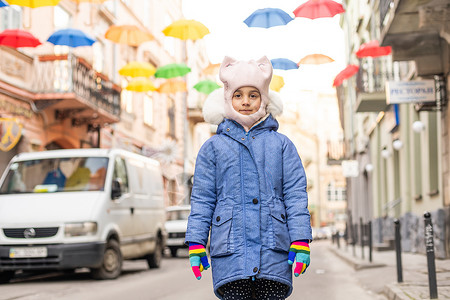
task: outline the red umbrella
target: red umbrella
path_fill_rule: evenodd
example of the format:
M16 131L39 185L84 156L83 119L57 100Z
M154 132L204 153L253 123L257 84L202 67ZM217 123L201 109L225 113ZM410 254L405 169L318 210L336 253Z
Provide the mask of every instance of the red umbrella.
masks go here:
M334 1L330 0L310 0L297 7L293 12L296 17L303 17L311 19L321 18L328 17L332 17L338 14L345 12L345 10L342 5Z
M358 72L359 68L359 66L357 65L351 65L353 64L349 65L343 70L339 73L337 75L334 80L333 85L333 87L341 85L345 79L347 79L351 77Z
M392 52L392 50L391 46L380 47L378 40L374 40L367 43L362 44L356 53L357 57L361 58L364 57L376 57L388 55Z
M0 45L6 46L14 48L27 47L36 47L42 43L29 32L23 30L17 29L7 29L0 33Z

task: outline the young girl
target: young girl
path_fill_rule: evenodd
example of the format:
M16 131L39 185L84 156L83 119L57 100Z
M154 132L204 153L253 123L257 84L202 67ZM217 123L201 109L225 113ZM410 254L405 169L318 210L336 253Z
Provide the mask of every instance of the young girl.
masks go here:
M205 250L210 230L210 250L214 290L219 299L284 299L292 293L292 263L296 260L295 275L303 274L310 263L309 252L309 242L312 238L304 169L294 144L285 136L276 132L279 124L274 118L282 112L282 104L276 93L268 91L272 75L272 63L265 57L258 60L238 61L226 56L218 72L225 87L212 93L205 102L203 113L206 121L218 125L217 134L204 143L198 154L195 170L186 240L189 245L189 256L192 269L197 279L201 278L201 271L210 267Z

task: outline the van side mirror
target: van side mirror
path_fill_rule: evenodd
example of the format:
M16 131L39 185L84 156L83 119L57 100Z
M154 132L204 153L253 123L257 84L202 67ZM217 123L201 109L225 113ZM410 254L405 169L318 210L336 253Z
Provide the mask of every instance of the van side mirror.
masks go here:
M118 178L117 178L112 181L111 195L111 199L115 199L119 198L122 194L121 187L120 179Z

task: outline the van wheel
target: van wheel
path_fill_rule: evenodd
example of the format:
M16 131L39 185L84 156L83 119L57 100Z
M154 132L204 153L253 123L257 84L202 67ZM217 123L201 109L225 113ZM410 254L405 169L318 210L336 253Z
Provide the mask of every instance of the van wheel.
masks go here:
M173 257L177 257L177 252L178 248L176 247L170 247L169 250L170 248L171 256Z
M158 239L156 243L155 250L153 254L150 254L146 256L146 258L149 268L159 268L161 264L162 256L162 244L160 239Z
M5 272L0 272L0 283L7 283L14 277L15 273L15 271L3 271Z
M115 279L120 275L122 266L122 260L123 260L119 244L116 240L112 239L107 242L101 266L98 268L91 269L91 276L95 279L105 280L106 279Z

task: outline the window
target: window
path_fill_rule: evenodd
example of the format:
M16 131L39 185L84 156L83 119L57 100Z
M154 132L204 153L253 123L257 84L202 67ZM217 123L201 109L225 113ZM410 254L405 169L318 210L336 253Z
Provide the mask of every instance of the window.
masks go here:
M328 201L346 201L346 188L342 187L335 187L334 183L329 183L327 189L327 197Z
M0 10L0 28L2 31L6 29L14 29L19 28L21 27L22 17L22 11L21 7L17 6L8 6L6 7L2 7Z
M436 112L428 112L428 138L429 156L428 154L429 160L429 173L430 171L429 180L429 184L430 188L429 193L432 195L436 194L440 191L438 190L439 180L439 174L438 157L439 153L438 148L438 129L437 125L439 121L438 121Z
M175 132L175 109L174 100L173 98L169 98L167 103L168 103L167 111L168 115L168 134L173 137L175 138L176 137Z
M122 158L116 156L115 163L113 176L113 180L119 180L121 187L122 194L128 193L128 182L127 171L126 167L125 162Z
M104 71L104 60L105 58L103 52L104 54L104 46L102 42L98 40L97 41L97 42L92 45L93 49L93 69L98 72L101 73Z
M56 31L62 29L64 29L70 27L71 23L71 16L68 11L59 6L55 6L54 9L54 16L53 23L55 32ZM64 46L56 45L52 48L54 48L54 53L57 55L63 54L67 54L69 51L69 46Z
M153 124L153 98L148 95L145 95L144 98L144 123L147 125L152 126Z
M124 79L122 81L121 104L121 108L128 113L132 113L133 112L133 108L132 101L133 95L131 91L126 90L126 86L128 85L128 81Z

